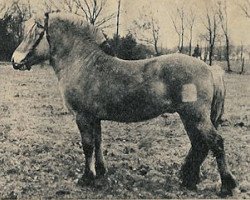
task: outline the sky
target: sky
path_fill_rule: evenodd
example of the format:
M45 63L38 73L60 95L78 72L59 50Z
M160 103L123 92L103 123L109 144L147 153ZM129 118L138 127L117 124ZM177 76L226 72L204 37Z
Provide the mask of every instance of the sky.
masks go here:
M217 0L121 0L120 31L120 35L126 35L129 30L133 28L133 20L141 20L141 14L153 15L156 20L158 21L160 29L160 37L159 42L160 46L170 48L177 46L178 42L178 37L175 31L170 17L172 12L176 10L176 6L183 6L185 11L188 12L189 8L192 7L197 15L196 20L194 27L194 36L193 43L199 43L198 36L201 32L204 32L204 24L201 22L204 21L205 5L213 4L211 3ZM228 26L230 37L234 44L242 44L250 45L250 19L246 18L239 8L239 3L245 0L226 0L228 7ZM104 10L103 15L107 15L116 11L117 9L117 0L107 0L107 4ZM42 4L43 0L30 0L33 8L39 12L43 12ZM117 27L113 27L105 30L105 31L111 37L115 32ZM10 0L0 0L0 4L10 2ZM187 36L184 40L185 44L189 41ZM115 24L116 22L114 18L111 23ZM58 2L61 0L54 0L54 2Z

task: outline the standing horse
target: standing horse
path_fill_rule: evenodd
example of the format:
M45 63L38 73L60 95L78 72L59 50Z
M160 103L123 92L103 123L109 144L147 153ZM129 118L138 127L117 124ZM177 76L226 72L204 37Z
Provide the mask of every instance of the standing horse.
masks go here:
M156 117L165 112L172 113L177 112L180 116L192 145L181 171L182 184L190 189L195 189L199 181L199 175L200 167L210 149L216 158L222 184L221 191L223 195L232 194L232 190L236 187L236 182L226 164L223 140L216 130L223 110L225 92L221 73L216 73L218 67L213 70L203 62L189 56L178 54L166 55L154 58L136 61L126 61L106 55L98 46L105 40L103 36L99 30L86 22L73 15L57 13L50 14L46 13L45 18L31 19L29 29L24 39L12 56L13 68L21 70L30 70L33 65L49 59L58 78L61 91L66 105L76 116L76 122L81 134L83 150L85 155L85 169L84 178L91 180L106 173L106 169L102 152L101 125L101 120L109 120L121 122L138 122Z

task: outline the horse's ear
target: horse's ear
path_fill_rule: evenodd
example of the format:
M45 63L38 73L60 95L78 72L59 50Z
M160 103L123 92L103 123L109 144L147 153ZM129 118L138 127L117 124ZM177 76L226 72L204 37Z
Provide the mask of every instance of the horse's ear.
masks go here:
M44 25L46 29L48 27L49 15L49 14L53 13L57 13L61 12L58 8L57 10L53 10L45 13L44 15L45 19L45 24Z

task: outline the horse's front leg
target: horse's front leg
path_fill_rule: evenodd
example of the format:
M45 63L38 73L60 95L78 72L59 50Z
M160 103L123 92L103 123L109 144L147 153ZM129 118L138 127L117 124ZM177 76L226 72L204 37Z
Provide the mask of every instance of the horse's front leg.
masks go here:
M102 148L102 143L101 126L101 121L99 120L98 119L95 123L94 127L95 143L95 165L96 173L97 177L102 176L105 174L107 170L106 169L103 155Z
M93 118L91 118L81 114L78 114L76 117L76 122L78 127L80 131L82 142L82 146L85 157L85 168L84 177L82 177L88 181L93 180L94 180L96 174L94 164L94 159L93 155L95 142L94 131L94 123L95 125Z

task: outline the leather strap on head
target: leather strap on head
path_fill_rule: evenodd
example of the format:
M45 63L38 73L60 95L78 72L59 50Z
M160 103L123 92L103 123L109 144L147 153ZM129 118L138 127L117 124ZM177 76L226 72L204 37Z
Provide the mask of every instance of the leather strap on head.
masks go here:
M49 12L45 13L44 26L45 30L48 30L48 25L49 17L49 13L47 13Z
M50 53L49 58L50 56L49 60L50 64L52 64L51 51L51 42L49 32L49 12L46 12L44 16L45 16L44 23L44 27L46 35L46 39L47 39L49 46L49 50L50 52L49 55Z

